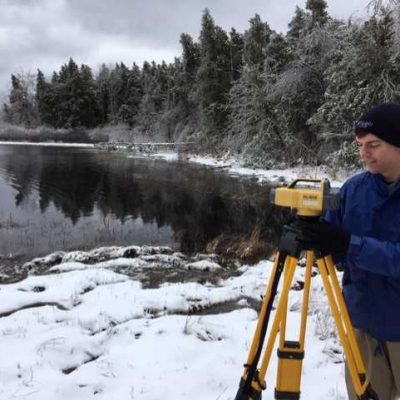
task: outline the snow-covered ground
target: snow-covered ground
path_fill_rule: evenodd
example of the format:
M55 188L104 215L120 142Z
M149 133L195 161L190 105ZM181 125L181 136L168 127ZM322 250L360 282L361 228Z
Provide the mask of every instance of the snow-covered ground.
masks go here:
M68 399L138 399L149 400L188 399L195 400L216 399L223 400L234 399L257 321L257 313L249 304L258 304L264 294L272 266L271 261L264 261L254 266L241 266L238 274L212 282L213 275L223 268L213 256L190 259L167 248L132 247L126 248L103 248L88 252L55 253L43 259L37 259L20 267L31 272L27 278L17 283L0 286L0 399L59 400ZM306 353L303 369L302 399L345 399L343 354L334 336L334 325L327 309L325 296L319 275L314 278L308 323ZM143 277L154 269L164 270L166 275L174 273L184 274L194 270L203 273L203 278L192 282L169 281L146 288L143 283ZM288 328L288 339L296 339L299 327L301 290L293 290L291 295ZM263 398L273 398L276 375L275 351L266 377L268 386ZM296 281L302 281L305 268L298 268ZM215 310L227 304L231 304L230 310L219 313Z

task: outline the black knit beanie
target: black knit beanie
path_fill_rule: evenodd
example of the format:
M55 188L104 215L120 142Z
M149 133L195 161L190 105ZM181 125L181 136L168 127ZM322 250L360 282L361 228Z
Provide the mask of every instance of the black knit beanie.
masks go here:
M383 140L395 146L400 147L400 104L392 103L383 103L367 111L356 123L355 130L356 135L371 133Z

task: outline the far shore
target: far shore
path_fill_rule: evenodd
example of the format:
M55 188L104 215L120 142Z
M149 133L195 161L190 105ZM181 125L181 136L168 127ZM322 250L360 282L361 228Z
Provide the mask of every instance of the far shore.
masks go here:
M42 146L49 146L70 147L91 147L91 148L95 147L95 144L91 143L77 143L55 142L37 142L17 141L0 141L0 145L21 145Z

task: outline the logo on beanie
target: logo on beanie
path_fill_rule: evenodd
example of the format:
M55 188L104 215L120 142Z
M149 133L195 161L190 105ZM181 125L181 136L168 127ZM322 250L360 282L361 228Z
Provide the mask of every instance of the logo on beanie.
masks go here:
M373 127L373 122L365 120L359 120L356 125L356 128L363 129L368 129Z

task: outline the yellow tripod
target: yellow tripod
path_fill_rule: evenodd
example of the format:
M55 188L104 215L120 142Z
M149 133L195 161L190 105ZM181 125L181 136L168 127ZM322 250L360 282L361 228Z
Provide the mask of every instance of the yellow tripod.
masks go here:
M281 238L274 264L251 347L235 400L261 400L261 393L266 387L265 377L277 336L279 333L278 363L277 378L275 392L275 399L284 400L298 400L300 396L300 389L305 336L313 265L315 260L322 278L331 309L343 347L349 370L356 394L360 400L372 399L377 400L377 395L372 389L366 377L366 371L344 299L337 277L332 257L321 253L302 248L296 237L298 232L291 225L287 225ZM306 270L301 318L300 332L298 341L289 341L285 340L289 292L294 278L300 254L306 250ZM258 366L262 353L263 345L274 300L282 273L284 273L283 285L271 330L259 368Z

